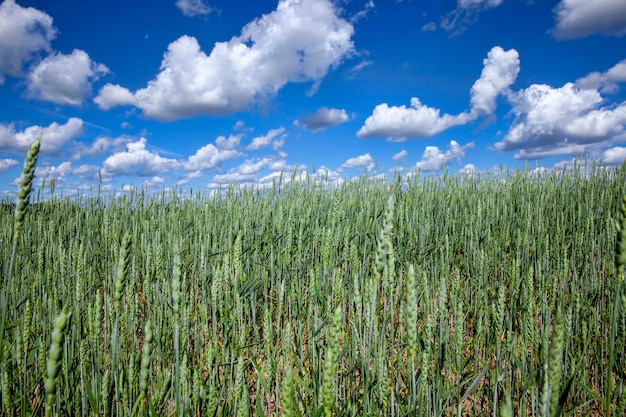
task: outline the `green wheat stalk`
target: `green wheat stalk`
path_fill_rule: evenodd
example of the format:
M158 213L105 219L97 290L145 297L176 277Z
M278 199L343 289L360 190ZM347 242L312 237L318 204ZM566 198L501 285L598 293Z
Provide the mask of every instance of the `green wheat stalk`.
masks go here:
M324 364L321 394L321 400L325 417L332 417L335 399L335 383L338 365L339 347L342 331L341 327L342 317L342 313L341 306L337 306L334 311L332 318L332 326L330 330L329 335Z
M4 336L8 311L8 305L11 304L11 288L15 257L17 250L17 245L21 230L24 224L26 209L28 205L35 173L35 166L39 155L41 139L37 139L30 147L24 162L16 197L16 202L14 214L14 224L12 238L11 240L12 244L5 286L2 296L2 302L0 306L1 313L0 324L0 346L4 346ZM4 349L0 347L0 363L4 363Z
M55 401L58 379L62 366L63 346L68 324L72 314L66 306L56 318L51 338L51 343L49 351L46 370L45 389L46 397L45 416L48 417L52 414L52 408Z

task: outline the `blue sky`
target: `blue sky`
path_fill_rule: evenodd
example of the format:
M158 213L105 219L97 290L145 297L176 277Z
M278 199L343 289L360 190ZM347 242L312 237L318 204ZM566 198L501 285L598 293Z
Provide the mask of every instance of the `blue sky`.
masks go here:
M38 181L55 179L56 190L68 196L102 182L103 190L118 191L129 185L157 190L175 188L209 192L232 183L266 186L282 172L314 175L340 181L364 175L393 177L394 173L436 172L443 166L450 172L486 172L500 166L514 169L526 165L560 169L578 157L600 160L612 167L626 160L626 2L622 0L334 0L229 1L221 0L83 1L75 0L3 1L0 7L0 195L14 195L26 148L41 134L42 150L36 173Z

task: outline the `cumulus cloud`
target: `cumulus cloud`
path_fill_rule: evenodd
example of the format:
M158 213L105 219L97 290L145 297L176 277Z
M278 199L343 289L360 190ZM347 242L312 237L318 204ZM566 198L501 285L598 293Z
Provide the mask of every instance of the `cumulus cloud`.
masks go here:
M109 73L109 69L105 65L96 63L91 60L86 52L75 49L70 55L54 54L47 57L36 66L28 76L28 95L35 98L52 102L77 106L82 104L83 100L90 96L92 92L91 81L96 80L102 75Z
M147 139L142 137L138 141L127 144L127 151L117 152L105 159L103 163L104 173L107 175L133 175L147 177L179 168L179 164L176 160L161 157L158 153L150 151L146 148Z
M483 69L480 77L471 88L471 111L461 113L457 115L441 114L441 110L422 104L419 98L413 97L411 101L411 106L390 106L386 103L379 104L375 108L372 115L367 118L364 124L357 133L360 138L391 137L400 141L408 138L419 139L435 135L453 126L465 124L474 120L479 116L492 114L495 110L497 96L501 94L510 94L509 87L515 80L519 71L519 56L515 48L507 51L497 45L491 49L483 63Z
M24 63L30 61L39 51L51 51L50 44L57 32L54 27L52 18L44 12L31 7L24 8L16 4L14 0L5 0L0 6L0 84L4 81L3 74L13 76L21 76Z
M563 39L582 38L596 33L608 36L622 36L626 34L626 9L623 0L562 0L555 9L556 26L553 31L553 35L557 38Z
M293 181L291 180L299 181L303 179L305 175L306 169L306 165L300 164L294 165L286 164L286 166L284 169L276 170L258 179L257 185L261 187L269 187L273 185L275 181L284 184Z
M469 176L473 176L477 174L478 170L475 165L470 163L471 164L467 164L458 171L459 174Z
M246 174L239 172L234 171L232 172L228 172L224 174L216 174L213 179L212 183L209 184L209 188L216 188L223 185L234 184L232 183L242 184L246 184L253 183L255 179L255 174Z
M339 185L344 182L341 171L337 170L332 170L325 166L322 166L314 172L310 174L306 172L302 172L298 180L306 182L308 177L314 182L320 184L332 184Z
M197 40L189 36L183 36L170 44L161 64L161 72L146 87L133 92L121 86L108 84L101 89L95 101L103 110L119 105L133 105L141 109L146 117L162 120L171 120L188 117L198 114L224 114L244 109L275 94L287 83L312 81L318 84L331 68L337 65L353 51L352 37L354 30L350 23L338 16L338 10L330 0L281 0L276 10L253 21L243 28L241 34L226 42L217 42L209 55L202 51Z
M84 179L94 180L98 179L98 175L100 171L100 167L93 165L83 164L73 169L72 174L79 178Z
M65 144L81 135L83 131L83 121L78 118L70 118L66 124L61 125L55 122L51 123L48 127L36 126L31 126L20 132L16 132L13 124L6 125L0 124L0 149L21 153L26 151L35 140L41 138L41 142L40 153L48 155L58 155L59 151Z
M270 130L266 135L260 136L253 138L252 142L244 149L249 150L257 150L271 145L274 150L278 149L284 145L284 140L286 136L285 129L282 127Z
M405 150L403 148L403 150L395 154L392 158L394 162L399 163L404 160L409 153Z
M355 157L350 158L344 162L341 166L342 169L347 168L364 168L369 171L373 170L376 164L374 160L370 154L367 153L362 155Z
M98 96L93 100L102 110L108 110L113 107L123 105L136 105L137 100L135 96L127 89L118 85L107 84L100 89Z
M98 137L94 142L88 145L83 143L77 143L73 151L71 158L75 160L81 159L82 157L104 155L111 152L118 152L124 149L128 143L132 142L133 138L127 135L123 135L116 138L112 138L105 136Z
M534 84L525 89L514 92L510 90L519 72L520 65L517 50L504 51L501 47L494 47L485 59L482 73L471 89L471 110L457 115L441 114L440 110L424 105L416 98L411 99L411 108L403 106L390 106L385 103L376 106L373 113L357 133L358 137L392 137L398 140L409 138L421 138L438 134L451 126L464 124L483 116L492 115L496 108L496 100L499 95L504 95L511 105L515 119L503 139L495 144L493 148L502 151L517 151L515 159L533 159L559 155L578 155L591 152L598 156L601 149L623 141L626 137L626 102L607 106L600 92L615 92L620 82L626 81L626 61L621 62L604 72L595 72L579 79L574 83L567 83L559 88L541 84ZM424 163L430 168L428 161L437 159L442 152L431 147Z
M494 112L496 108L496 97L507 90L515 81L519 72L520 66L519 53L514 49L506 51L502 48L496 45L488 54L487 58L483 60L483 69L480 77L474 84L471 89L471 102L472 112L478 114L490 114Z
M0 174L4 173L5 172L11 168L19 164L17 160L9 159L0 159Z
M214 169L220 166L224 162L242 155L242 154L237 148L240 142L241 136L237 135L233 135L228 138L221 136L217 138L215 144L208 144L198 149L195 154L190 156L183 164L183 168L187 171L199 171L209 169Z
M612 148L605 150L602 157L602 161L606 164L611 165L618 165L623 164L626 159L626 147L612 147Z
M295 122L295 124L304 126L306 128L315 132L343 123L349 120L349 116L344 109L337 109L325 107L321 107L314 113L306 116Z
M260 172L264 170L270 170L277 173L293 170L293 166L289 165L286 161L286 154L282 153L277 156L268 156L260 158L253 158L246 160L241 164L231 169L227 172L223 174L216 174L213 179L213 183L208 186L214 188L220 185L235 183L248 183L257 182L257 177Z
M466 124L470 119L470 114L464 113L454 116L447 114L441 115L439 109L423 105L418 98L412 97L410 107L403 106L390 106L386 103L379 104L375 108L372 115L367 118L364 125L357 131L357 136L361 138L392 137L400 141L409 138L419 139L438 134L452 126Z
M184 16L191 17L206 15L210 14L214 10L202 0L176 0L176 7L182 12Z
M203 172L201 170L197 170L197 171L186 172L185 174L180 180L176 182L176 185L184 185L190 182L191 180L200 178L203 176Z
M576 88L573 83L567 83L559 88L535 84L511 96L515 121L502 141L496 143L493 148L503 151L519 150L515 157L519 159L536 158L561 154L581 154L591 146L610 142L613 137L623 132L626 121L626 102L611 108L600 108L603 99L597 90Z
M602 92L607 93L615 93L618 89L618 82L626 82L626 58L605 72L602 73L598 72L593 72L575 81L575 86L584 89L598 89Z
M424 171L432 171L440 169L443 164L450 162L459 162L464 158L466 150L474 147L474 142L471 142L465 145L461 146L457 141L451 140L446 151L443 151L436 146L427 146L420 160L416 163L415 168Z
M161 177L157 176L155 176L150 179L145 181L143 186L147 189L163 189L165 181L165 179Z
M534 160L549 157L563 155L583 155L590 148L586 145L563 142L554 144L542 146L537 146L527 149L521 149L515 154L514 158L521 160Z
M53 179L58 180L63 180L67 176L73 174L73 170L71 162L65 161L57 166L40 166L36 167L35 174L38 178L43 178L47 180Z
M224 136L220 136L216 139L215 143L218 148L224 150L231 150L235 149L239 147L242 136L240 135L231 135L227 138Z

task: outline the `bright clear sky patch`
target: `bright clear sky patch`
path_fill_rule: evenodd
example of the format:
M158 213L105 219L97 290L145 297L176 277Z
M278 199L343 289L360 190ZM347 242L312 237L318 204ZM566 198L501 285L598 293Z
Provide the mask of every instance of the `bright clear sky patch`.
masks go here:
M129 184L156 190L174 188L210 191L234 183L268 185L283 173L342 181L363 175L393 177L395 172L436 172L442 169L471 175L503 166L515 168L528 163L559 169L581 157L617 166L626 160L626 3L622 0L527 2L508 0L463 0L377 1L285 0L274 2L199 0L172 0L113 2L67 0L63 2L3 0L0 11L0 193L12 196L26 150L37 137L42 137L41 156L36 174L40 179L55 179L57 191L70 195L103 181L104 190L127 190Z

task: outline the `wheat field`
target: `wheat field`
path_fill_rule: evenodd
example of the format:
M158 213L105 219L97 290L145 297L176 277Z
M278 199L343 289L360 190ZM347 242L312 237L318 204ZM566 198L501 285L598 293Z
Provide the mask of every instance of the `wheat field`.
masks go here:
M167 190L155 194L138 188L120 195L105 195L98 189L68 197L54 193L53 184L32 185L38 148L27 157L16 200L3 202L0 217L1 316L0 339L1 414L9 416L54 415L117 416L624 416L626 405L626 295L622 266L626 260L626 166L610 169L582 164L567 170L538 173L529 169L475 175L398 175L388 182L365 177L337 184L287 174L265 189L232 185L219 193Z

